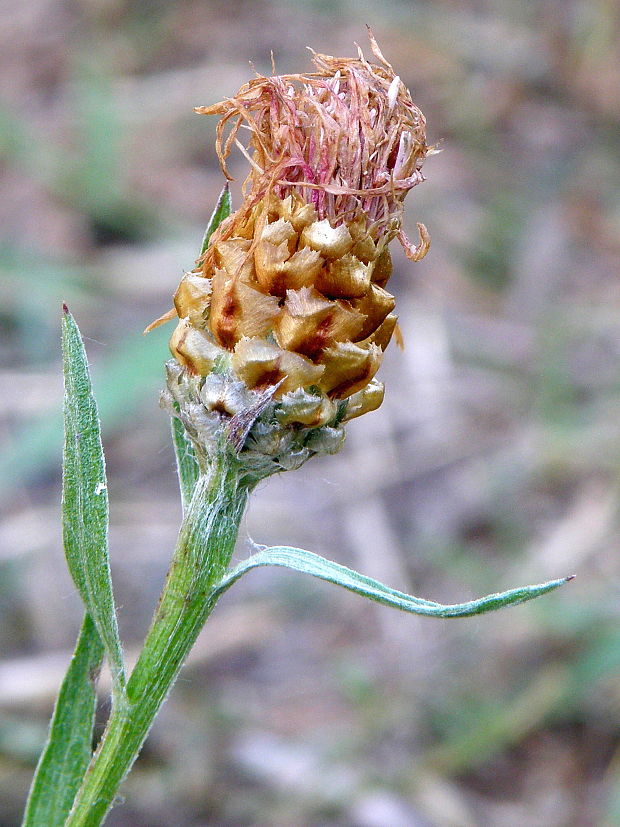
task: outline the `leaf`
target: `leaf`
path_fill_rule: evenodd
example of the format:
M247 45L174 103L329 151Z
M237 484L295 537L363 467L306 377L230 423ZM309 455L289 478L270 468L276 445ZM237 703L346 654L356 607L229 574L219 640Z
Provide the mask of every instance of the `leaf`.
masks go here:
M50 726L49 734L32 783L22 827L62 827L65 821L92 755L92 738L96 700L96 683L104 653L103 645L92 619L86 613L75 650L60 689Z
M121 694L124 683L124 668L113 597L108 554L108 501L105 468L97 406L92 392L85 351L78 327L65 306L62 321L62 334L65 394L64 412L65 432L62 511L64 548L68 567L88 612L92 617L106 651L113 679L113 690L115 697Z
M464 617L488 612L527 601L546 593L562 585L573 577L564 578L537 585L522 587L459 604L441 604L416 597L390 588L375 580L306 550L284 546L276 546L260 550L225 575L217 586L216 597L224 592L246 572L262 566L280 566L314 576L347 589L384 605L415 614L437 617Z
M216 206L208 224L202 242L200 255L204 254L208 247L211 236L221 222L229 216L232 210L232 203L230 191L228 183L226 183L221 192L217 202Z
M200 474L199 466L195 454L193 445L185 430L183 423L176 417L172 417L172 434L183 509L184 514L191 500L195 485Z

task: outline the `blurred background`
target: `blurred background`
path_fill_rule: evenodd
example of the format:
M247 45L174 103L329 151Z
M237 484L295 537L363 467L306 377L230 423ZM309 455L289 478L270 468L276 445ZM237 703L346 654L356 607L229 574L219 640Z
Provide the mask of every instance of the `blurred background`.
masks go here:
M191 267L222 180L213 148L215 121L191 112L236 90L255 68L269 74L271 50L280 73L310 69L306 48L352 57L370 22L383 49L428 118L430 142L442 141L443 152L425 163L426 181L407 200L406 225L412 237L419 219L428 225L434 243L426 260L412 265L397 251L393 282L406 349L390 348L380 375L388 389L382 409L350 424L344 451L262 484L248 512L237 554L248 554L247 540L303 546L426 598L454 603L500 589L575 573L579 577L562 591L501 614L457 621L423 619L392 612L323 583L273 569L253 573L221 600L107 823L112 827L205 827L209 825L400 827L620 825L620 671L618 489L620 466L620 8L614 0L433 0L152 1L124 0L4 0L0 7L0 432L3 444L0 480L0 826L16 826L56 693L78 629L82 611L64 566L59 527L61 427L60 302L67 301L86 339L103 421L111 501L111 555L122 634L130 657L140 644L164 576L181 515L167 417L157 408L170 325L143 338L142 328L166 309L183 270Z

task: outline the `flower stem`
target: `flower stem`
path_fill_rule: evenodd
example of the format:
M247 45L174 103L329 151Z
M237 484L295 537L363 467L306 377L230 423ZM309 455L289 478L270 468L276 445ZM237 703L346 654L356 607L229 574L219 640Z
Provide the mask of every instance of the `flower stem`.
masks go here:
M113 708L104 733L77 794L65 827L96 827L101 824L113 801L119 787L135 760L157 713L168 694L189 652L216 602L213 588L220 580L229 563L252 484L244 475L235 457L224 449L213 461L207 472L198 478L192 499L182 523L176 548L161 597L141 653L127 685L126 693Z

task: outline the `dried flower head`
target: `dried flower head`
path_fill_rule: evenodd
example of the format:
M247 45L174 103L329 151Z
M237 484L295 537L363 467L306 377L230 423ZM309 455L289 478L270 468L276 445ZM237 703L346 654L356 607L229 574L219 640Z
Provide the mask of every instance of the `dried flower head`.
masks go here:
M333 229L343 224L359 226L358 233L367 232L376 244L387 234L389 240L399 232L403 200L409 190L422 181L421 167L427 151L424 116L413 102L408 91L385 59L371 34L371 47L380 64L368 63L360 49L358 59L339 58L313 53L314 73L267 77L258 76L243 86L235 96L213 105L195 109L197 113L222 115L217 132L217 149L224 173L230 178L225 164L233 144L237 144L250 162L250 172L243 186L246 200L241 212L244 217L271 192L281 201L292 195L294 204L307 206L300 218L306 226L311 219L328 220ZM237 140L242 125L250 129L249 153ZM233 127L226 137L229 121Z
M374 378L396 326L395 298L385 289L393 268L387 244L397 236L409 256L418 261L429 248L426 228L418 223L419 245L410 244L401 227L403 201L408 191L423 180L421 167L426 155L425 118L371 36L371 47L377 62L368 62L360 50L355 60L312 53L316 70L312 73L253 78L232 97L195 111L222 116L217 129L217 150L224 174L230 178L225 160L236 145L251 164L241 207L220 224L195 270L184 277L173 300L180 320L171 340L171 350L180 365L190 374L206 377L224 353L235 376L248 389L258 392L268 391L282 403L285 421L315 427L333 422L341 400L347 400L345 419L379 407L384 389ZM246 146L238 139L243 129L250 135Z

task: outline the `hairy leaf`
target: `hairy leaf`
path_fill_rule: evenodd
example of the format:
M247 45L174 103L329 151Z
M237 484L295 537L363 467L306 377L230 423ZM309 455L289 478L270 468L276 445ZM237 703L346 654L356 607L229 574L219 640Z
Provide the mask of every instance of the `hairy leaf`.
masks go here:
M62 334L65 392L64 412L65 430L62 513L64 550L69 569L87 610L94 622L103 643L113 676L115 694L119 695L124 684L123 661L113 597L108 554L108 500L105 468L97 406L93 396L85 351L78 327L66 307L62 322Z
M562 585L572 578L564 578L536 585L522 587L486 596L479 599L458 604L442 604L422 599L393 589L375 580L306 550L284 546L277 546L261 549L224 576L217 587L218 596L227 589L246 572L261 566L280 566L320 578L387 606L416 614L442 618L463 617L484 613L533 599Z
M74 653L59 692L50 726L49 734L33 780L22 827L63 827L92 754L92 740L96 695L96 682L104 653L103 645L92 619L86 613Z

